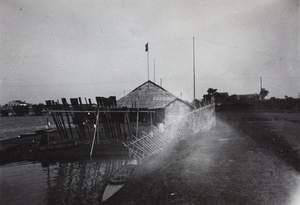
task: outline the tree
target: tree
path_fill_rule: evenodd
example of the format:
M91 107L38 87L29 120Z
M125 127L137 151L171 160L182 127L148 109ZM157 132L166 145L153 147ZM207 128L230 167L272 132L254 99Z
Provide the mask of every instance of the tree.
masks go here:
M217 89L209 88L207 91L208 95L211 95L212 96L216 93Z
M212 99L214 99L214 95L216 94L217 89L209 88L207 91L208 94L203 96L204 102L211 104L212 103Z
M294 98L290 97L286 95L285 96L285 105L286 109L293 109L296 105L296 100L295 102Z
M261 88L260 95L260 97L263 101L265 98L269 93L269 91L264 88Z

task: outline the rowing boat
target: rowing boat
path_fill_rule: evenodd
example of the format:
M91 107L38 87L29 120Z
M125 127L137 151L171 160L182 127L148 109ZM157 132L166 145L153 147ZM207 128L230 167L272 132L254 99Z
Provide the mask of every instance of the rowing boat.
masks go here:
M56 131L56 128L51 128L53 129L41 129L34 131L20 134L19 137L30 137L37 136L41 135L45 133L51 133Z
M118 170L112 174L108 180L108 182L103 194L102 198L102 202L106 201L108 199L121 189L125 184L129 178L132 174L135 169L137 164L137 160L134 160L123 166Z

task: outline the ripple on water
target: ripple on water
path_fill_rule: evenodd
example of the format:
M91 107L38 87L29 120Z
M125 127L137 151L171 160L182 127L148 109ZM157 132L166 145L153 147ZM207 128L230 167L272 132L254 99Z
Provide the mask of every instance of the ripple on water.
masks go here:
M96 204L100 202L102 194L105 184L105 180L111 172L117 169L129 160L125 158L119 159L112 158L110 159L96 158L86 160L67 162L44 163L36 162L19 162L0 166L1 178L1 203L4 204L84 204Z

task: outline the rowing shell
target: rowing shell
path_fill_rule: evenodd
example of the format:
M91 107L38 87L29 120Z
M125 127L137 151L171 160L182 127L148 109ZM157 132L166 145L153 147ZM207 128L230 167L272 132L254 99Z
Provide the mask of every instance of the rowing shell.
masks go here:
M137 164L137 160L134 160L129 163L123 166L118 170L114 173L113 173L108 181L107 185L104 191L102 198L102 202L106 201L108 199L121 189L125 184L129 178L132 174L135 169Z

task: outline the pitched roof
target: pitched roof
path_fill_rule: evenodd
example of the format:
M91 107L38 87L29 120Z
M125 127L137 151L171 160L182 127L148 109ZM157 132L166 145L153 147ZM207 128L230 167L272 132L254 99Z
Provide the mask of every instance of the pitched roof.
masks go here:
M117 100L117 106L120 107L125 107L132 108L130 107L149 108L162 108L169 104L170 102L174 101L177 97L163 88L159 86L153 82L149 80L138 87L125 96Z
M194 105L193 105L190 103L186 101L184 101L178 98L176 98L176 99L170 102L166 105L166 107L175 102L176 101L182 102L181 103L186 105L187 106L192 109L194 109Z

